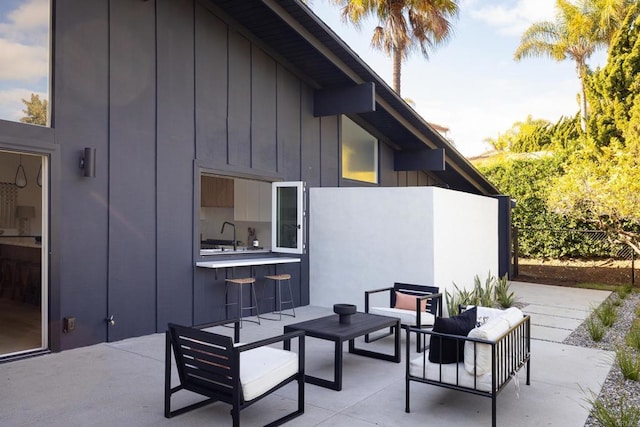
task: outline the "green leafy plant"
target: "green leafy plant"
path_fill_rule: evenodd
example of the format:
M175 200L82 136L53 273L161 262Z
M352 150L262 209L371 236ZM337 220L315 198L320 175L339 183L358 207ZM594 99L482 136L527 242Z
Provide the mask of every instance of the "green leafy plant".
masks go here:
M495 286L494 284L496 280L494 276L489 272L483 286L480 279L477 274L474 278L474 305L486 307L493 307L495 300Z
M617 307L620 307L622 304L622 298L620 297L616 297L611 299L611 304Z
M455 283L453 283L455 291L451 293L447 290L445 290L445 300L448 310L449 316L454 316L459 314L459 306L471 305L475 304L474 292L464 289L460 290Z
M618 313L616 308L610 301L606 301L599 307L595 311L596 316L597 316L605 327L611 327L615 322L617 318Z
M591 392L591 397L585 399L589 406L592 416L604 427L637 427L640 422L640 408L626 403L624 395L620 397L617 407L608 400L599 399L595 393Z
M598 342L602 340L605 334L605 328L597 317L593 315L588 317L585 323L586 328L591 338L594 342Z
M504 276L496 281L495 291L496 299L500 306L504 308L508 308L512 306L515 302L516 297L514 292L510 290L510 285L507 279L506 273Z
M616 292L618 296L621 300L626 298L628 296L629 292L629 288L625 286L620 286L616 288Z
M626 343L631 347L637 349L635 350L640 350L640 320L635 320L627 334L626 339Z
M460 289L454 281L453 285L455 290L451 293L445 289L445 299L450 317L456 315L459 311L458 309L459 305L473 305L487 307L498 307L507 308L513 306L516 298L514 292L510 290L510 285L505 274L502 278L498 279L489 272L487 277L483 283L477 274L474 278L474 286L472 290L464 289Z
M633 352L628 348L622 345L618 345L614 350L616 355L616 359L619 367L624 378L635 381L638 381L640 377L640 359L635 356Z

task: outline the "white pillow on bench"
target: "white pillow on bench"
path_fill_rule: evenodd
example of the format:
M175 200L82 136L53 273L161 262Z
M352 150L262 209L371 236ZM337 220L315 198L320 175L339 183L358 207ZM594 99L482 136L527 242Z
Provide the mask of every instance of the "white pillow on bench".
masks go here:
M476 338L495 342L507 332L512 327L522 320L524 314L518 308L512 307L506 310L500 310L481 307L477 307L477 318L480 319L484 316L490 317L488 321L482 325L471 330L468 335L469 338ZM492 365L491 345L466 341L464 351L464 363L466 371L470 374L479 376L491 372Z

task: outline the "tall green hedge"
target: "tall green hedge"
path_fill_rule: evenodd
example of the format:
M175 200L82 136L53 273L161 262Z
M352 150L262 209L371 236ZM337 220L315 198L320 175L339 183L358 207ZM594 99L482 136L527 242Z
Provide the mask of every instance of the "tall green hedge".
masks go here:
M510 159L503 159L497 162L479 167L480 171L504 194L508 194L517 203L512 212L512 226L519 229L519 250L521 256L549 258L587 256L603 253L591 236L584 233L572 233L561 231L568 229L589 229L588 224L566 218L551 211L546 202L549 188L554 178L563 173L563 155L550 153L538 157Z

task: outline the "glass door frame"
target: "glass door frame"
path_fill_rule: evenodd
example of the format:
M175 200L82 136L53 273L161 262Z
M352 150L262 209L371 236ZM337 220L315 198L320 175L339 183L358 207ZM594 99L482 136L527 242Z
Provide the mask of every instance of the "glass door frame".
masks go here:
M305 223L304 199L305 191L305 186L303 181L296 181L292 182L272 182L272 252L296 254L303 254L306 247L304 239ZM279 243L280 239L278 238L282 233L281 227L291 224L285 224L282 218L282 209L280 209L279 197L281 188L294 188L296 196L295 209L295 222L296 232L295 245L291 246L286 246Z

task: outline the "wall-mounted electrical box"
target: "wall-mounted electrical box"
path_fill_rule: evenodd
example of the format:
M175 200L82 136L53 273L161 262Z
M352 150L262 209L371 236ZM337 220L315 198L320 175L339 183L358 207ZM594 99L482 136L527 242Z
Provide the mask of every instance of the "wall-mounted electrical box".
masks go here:
M75 329L76 319L75 317L67 317L63 318L63 332L66 333L71 331Z

